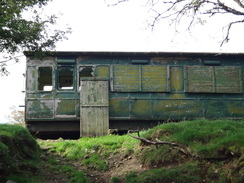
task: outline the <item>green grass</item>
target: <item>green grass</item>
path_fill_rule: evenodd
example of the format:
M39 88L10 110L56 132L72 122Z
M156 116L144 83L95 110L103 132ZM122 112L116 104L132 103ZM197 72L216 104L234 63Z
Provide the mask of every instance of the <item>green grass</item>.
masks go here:
M105 160L101 159L99 156L99 154L95 153L93 154L88 158L83 160L82 159L82 163L88 167L89 169L100 170L107 170L108 168L108 167Z
M212 121L201 119L200 120L180 122L178 123L169 123L158 126L143 133L142 136L152 139L156 139L157 138L164 141L174 141L183 144L191 149L195 154L204 158L213 158L222 156L224 158L226 151L231 151L232 153L236 153L240 154L244 152L244 122L240 121L222 120L216 120ZM226 148L222 151L220 150Z
M0 124L0 154L3 170L0 171L3 172L1 177L0 175L0 182L10 179L19 183L24 182L29 178L29 175L33 175L33 172L37 171L38 167L39 159L41 151L36 141L35 140L26 129L18 125L14 125ZM31 179L30 182L34 182Z
M64 173L69 174L69 177L72 177L70 178L68 183L91 183L91 181L87 178L83 172L84 171L78 171L73 168L73 167L66 165L62 165L61 167L61 171Z
M77 159L83 160L86 155L88 154L92 154L96 152L103 157L105 156L105 157L122 150L127 152L127 153L131 152L131 148L135 146L135 145L139 146L139 142L137 140L133 139L127 135L121 136L112 135L108 135L108 136L90 138L86 137L81 138L78 140L67 140L59 139L58 141L54 142L39 141L40 146L50 146L52 147L51 151L58 153L64 157L74 160L79 160Z
M235 183L244 181L244 121L218 120L208 120L200 119L198 120L163 124L146 131L140 132L140 135L153 141L157 138L163 141L176 142L181 144L189 149L194 156L183 154L179 149L171 147L168 145L157 145L159 146L141 144L139 140L133 138L127 135L120 136L116 135L110 135L102 137L84 137L77 140L65 140L61 139L54 141L48 141L38 140L39 145L43 147L48 147L48 151L54 153L46 161L50 171L67 175L70 183L81 182L90 182L83 172L76 169L72 164L74 161L86 166L89 171L96 170L102 172L109 170L107 160L116 158L121 160L125 157L132 156L137 158L149 170L142 173L132 171L123 177L118 177L114 176L110 181L115 183L123 181L127 183L146 182L187 182L191 183L204 182L218 182L224 183L231 182ZM38 158L40 155L40 149L35 140L30 135L27 130L19 126L11 125L4 125L0 127L0 158L3 158L4 167L8 166L4 173L6 180L12 180L18 182L36 182L34 176L33 180L27 178L33 175L38 168ZM66 161L65 165L55 158L60 156L63 157L61 161Z
M78 140L66 140L60 139L54 142L49 142L40 140L39 143L42 146L49 146L53 147L49 150L52 152L57 153L67 159L80 161L83 165L87 166L88 169L93 170L105 171L109 169L106 160L106 158L118 152L126 154L130 154L133 153L132 147L139 146L139 141L131 138L127 135L122 136L112 135L107 136L90 138L86 137L81 138Z
M190 183L198 183L202 182L201 175L201 170L197 164L193 163L189 163L182 165L178 166L169 168L164 168L152 169L148 171L138 175L134 172L126 176L126 183L155 183L164 182L166 183L171 182Z

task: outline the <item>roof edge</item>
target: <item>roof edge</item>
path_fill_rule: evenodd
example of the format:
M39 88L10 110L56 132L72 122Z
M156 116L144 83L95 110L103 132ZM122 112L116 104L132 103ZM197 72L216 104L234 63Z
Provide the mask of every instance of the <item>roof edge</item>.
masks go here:
M66 56L73 56L71 57L78 56L132 56L136 57L136 56L140 57L147 56L151 57L154 56L179 56L202 56L221 57L229 57L227 56L234 57L244 57L244 53L235 53L215 52L126 52L120 51L122 52L114 51L116 52L110 51L64 51L54 51L52 52L43 52L45 56L55 56L59 57ZM29 51L25 51L24 54L25 56L30 57L35 55L35 52Z

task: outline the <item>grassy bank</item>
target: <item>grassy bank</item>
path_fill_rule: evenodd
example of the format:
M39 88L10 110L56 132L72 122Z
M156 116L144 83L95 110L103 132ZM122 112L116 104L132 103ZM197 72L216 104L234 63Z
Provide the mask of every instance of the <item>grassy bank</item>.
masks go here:
M21 127L22 126L14 125L0 124L0 160L1 158L0 167L0 182L4 182L8 180L12 180L18 182L32 182L32 176L38 169L39 159L41 151L36 141L25 128Z
M0 127L0 157L4 159L4 166L0 165L1 170L7 166L10 167L4 170L9 180L18 180L21 173L22 182L52 182L55 178L58 182L83 183L88 182L136 183L165 182L196 183L204 182L237 183L244 182L244 121L218 120L211 121L207 120L196 120L176 123L169 123L163 124L149 130L140 132L140 137L145 138L153 142L159 141L173 142L178 144L177 146L165 145L155 145L142 142L127 135L120 136L116 135L112 135L90 138L86 137L75 140L67 140L61 139L55 140L39 140L35 141L24 128L10 125ZM38 175L49 177L44 180L37 176ZM41 155L39 145L42 149Z
M156 146L151 144L145 144L127 135L121 136L116 136L112 135L98 138L82 138L76 141L72 140L46 141L40 141L41 146L50 147L49 151L71 160L79 162L81 166L85 167L87 171L121 171L115 164L123 166L126 157L130 157L136 159L138 164L147 169L142 171L136 171L132 169L128 169L126 174L111 174L110 182L182 182L219 182L223 183L227 182L238 183L244 181L244 122L240 121L222 120L209 121L207 120L197 120L193 121L186 121L178 123L170 123L164 124L140 133L141 137L154 141L157 139L163 141L180 143L180 147L173 147L169 145L160 145ZM125 165L124 169L128 168Z

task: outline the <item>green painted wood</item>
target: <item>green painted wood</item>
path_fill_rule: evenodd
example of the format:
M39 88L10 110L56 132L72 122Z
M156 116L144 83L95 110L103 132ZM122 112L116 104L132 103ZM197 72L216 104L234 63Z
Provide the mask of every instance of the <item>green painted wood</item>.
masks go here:
M108 89L108 81L103 81L81 80L80 104L80 136L102 136L107 134L108 133L109 125L109 115L108 111L109 111Z
M116 91L127 92L131 92L140 91L140 87L139 72L138 66L128 65L114 65L113 68L113 90Z
M187 92L198 93L241 93L243 92L242 81L242 71L240 67L232 66L189 66L187 67L186 68L186 84Z
M214 92L214 74L213 67L211 66L187 66L186 68L186 72L187 76L186 77L187 81L187 85L186 86L187 92L195 92L210 93Z
M142 78L141 80L142 84L142 90L140 91L147 92L168 92L168 76L167 67L165 66L141 66L141 70Z
M168 71L167 66L154 66L148 65L144 66L138 65L114 65L116 66L113 66L112 87L113 85L112 89L113 91L126 92L168 92L169 90L169 75Z
M241 76L242 78L241 68L239 67L230 66L227 66L223 67L215 67L215 71L216 89L216 93L242 93L243 90L242 85L242 81Z

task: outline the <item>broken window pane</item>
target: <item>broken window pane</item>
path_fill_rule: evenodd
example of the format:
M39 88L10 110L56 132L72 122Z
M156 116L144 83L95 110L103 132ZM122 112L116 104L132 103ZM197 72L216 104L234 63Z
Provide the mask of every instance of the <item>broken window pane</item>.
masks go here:
M73 83L73 77L74 75L73 68L65 68L61 67L63 68L59 68L59 75L58 73L59 79L59 89L66 90L72 90L74 88Z
M52 67L39 67L38 70L38 90L43 91L52 91L53 87L52 89Z
M79 91L81 89L80 86L80 78L83 77L93 77L94 75L94 67L90 66L83 66L79 68Z
M80 67L79 72L79 76L82 77L93 77L93 67L89 66L84 66L86 67Z

